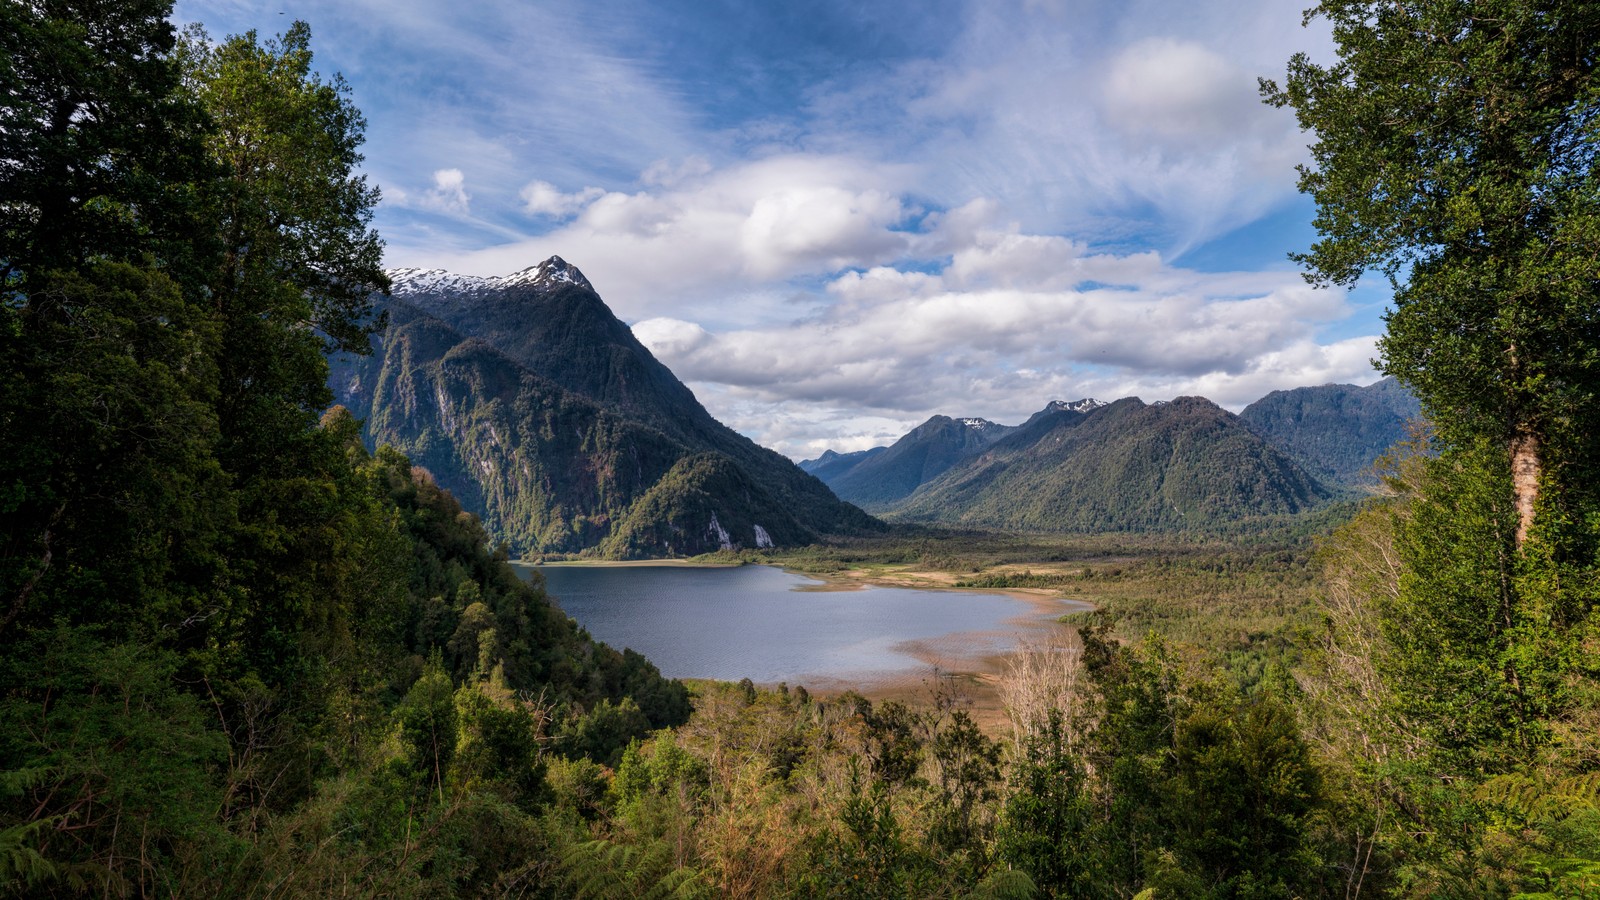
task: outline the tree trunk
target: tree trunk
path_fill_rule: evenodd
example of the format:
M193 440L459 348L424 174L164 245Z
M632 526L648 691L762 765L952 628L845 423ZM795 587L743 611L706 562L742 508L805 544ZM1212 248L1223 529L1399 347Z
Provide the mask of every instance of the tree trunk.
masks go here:
M1513 437L1510 446L1512 483L1514 502L1518 517L1518 523L1515 538L1518 549L1524 545L1532 525L1542 471L1541 443L1538 434L1529 429L1519 428Z

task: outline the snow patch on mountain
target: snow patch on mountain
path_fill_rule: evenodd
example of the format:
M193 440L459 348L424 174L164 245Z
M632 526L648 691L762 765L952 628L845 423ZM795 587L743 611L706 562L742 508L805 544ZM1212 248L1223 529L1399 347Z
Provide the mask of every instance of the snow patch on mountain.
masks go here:
M552 290L563 285L573 285L593 291L592 285L579 269L555 255L538 264L505 276L490 277L456 274L443 269L408 267L385 270L392 283L392 296L402 297L429 294L460 294L527 286L542 290Z
M1053 411L1068 411L1086 413L1109 404L1089 397L1074 401L1053 400L1046 408Z

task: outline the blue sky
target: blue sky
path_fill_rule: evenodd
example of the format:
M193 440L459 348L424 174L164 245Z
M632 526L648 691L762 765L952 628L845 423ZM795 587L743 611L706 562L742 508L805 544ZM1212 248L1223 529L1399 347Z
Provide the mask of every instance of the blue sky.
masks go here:
M1279 77L1293 52L1332 56L1324 29L1302 27L1299 5L1278 0L932 0L881 2L433 0L180 0L175 18L204 24L215 37L251 29L268 36L298 17L310 23L319 71L343 73L368 120L365 172L385 193L376 218L391 264L506 275L557 253L583 270L618 316L729 425L796 458L886 443L935 412L1015 423L1054 398L1204 395L1234 410L1274 389L1330 382L1369 383L1386 295L1379 284L1350 293L1310 289L1285 255L1313 241L1312 205L1293 188L1306 143L1289 113L1258 102L1256 77Z

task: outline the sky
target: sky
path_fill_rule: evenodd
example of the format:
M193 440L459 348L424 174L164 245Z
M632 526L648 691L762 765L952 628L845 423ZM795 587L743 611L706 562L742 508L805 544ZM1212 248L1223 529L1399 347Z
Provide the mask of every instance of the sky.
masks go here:
M1314 205L1296 191L1296 165L1310 158L1292 113L1260 103L1257 78L1281 78L1294 52L1327 62L1334 53L1325 27L1302 25L1301 4L1279 0L308 0L178 0L175 20L202 23L215 38L255 29L265 39L299 18L311 24L316 70L342 74L367 121L364 172L384 195L373 221L387 243L386 263L489 276L510 274L557 254L582 270L613 311L725 424L796 459L887 444L935 413L1016 424L1054 399L1205 396L1234 411L1273 390L1327 383L1369 384L1388 293L1380 282L1330 291L1309 286L1287 254L1310 248Z

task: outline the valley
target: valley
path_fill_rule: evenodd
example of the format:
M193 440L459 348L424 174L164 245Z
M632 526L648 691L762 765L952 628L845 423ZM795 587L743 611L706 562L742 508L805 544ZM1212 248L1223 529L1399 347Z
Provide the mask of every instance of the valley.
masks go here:
M1417 401L1389 379L1367 387L1328 385L1275 392L1234 414L1203 398L1050 401L1018 426L970 416L935 415L889 446L792 463L725 428L615 317L577 266L554 257L512 275L482 279L423 269L395 270L392 296L373 298L389 318L369 357L335 357L328 380L337 398L361 421L367 446L394 445L458 498L512 557L545 566L558 604L565 585L603 581L602 602L575 586L571 614L607 641L668 661L671 677L802 681L823 694L855 689L872 698L909 698L936 669L944 669L987 729L1005 724L998 683L1015 658L1021 635L1072 642L1082 626L1134 643L1151 635L1201 649L1244 688L1295 665L1294 635L1314 620L1313 557L1317 541L1349 518L1376 487L1376 459L1417 427ZM887 640L906 651L890 669L821 661L833 650L818 650L810 668L771 665L801 634L830 624L814 617L742 644L732 623L742 615L780 616L817 586L754 589L744 610L710 613L695 605L760 572L718 576L670 571L660 567L775 567L875 603L920 592L1011 596L1035 610L1000 631L960 624ZM562 561L627 569L578 577ZM723 658L686 648L710 637Z
M1600 7L1592 3L1323 3L1314 9L1034 4L457 4L315 5L326 29L261 3L0 2L0 897L1042 900L1592 899L1600 894L1600 135Z
M1001 688L1021 649L1052 644L1076 645L1079 627L1101 627L1118 640L1135 644L1152 635L1195 650L1246 691L1267 679L1281 678L1302 660L1300 636L1315 627L1319 614L1316 552L1324 533L1353 510L1326 516L1324 528L1310 534L1282 530L1242 540L1221 536L1181 539L1159 534L1087 535L1024 534L902 526L887 534L786 551L720 552L669 561L582 561L543 567L543 572L614 568L621 577L610 579L615 606L598 610L603 617L644 616L645 627L676 633L711 626L696 604L685 611L694 620L682 623L676 610L652 605L662 597L653 571L662 566L685 568L776 567L814 581L814 585L789 587L790 604L805 607L805 591L844 592L844 600L868 604L883 601L883 588L985 597L1000 593L1026 605L1029 612L969 633L956 628L933 640L906 642L892 671L876 673L843 667L811 669L811 677L761 677L767 663L757 645L733 646L740 639L727 621L717 621L712 633L727 640L726 658L701 660L699 671L674 671L644 644L633 645L671 674L700 679L713 671L728 682L748 677L770 689L780 680L824 698L852 691L875 701L891 700L920 706L932 702L935 690L953 694L986 732L999 737L1010 727ZM773 653L784 653L798 632L846 625L802 619L771 641ZM564 609L588 626L593 600ZM565 578L545 582L559 603ZM920 615L897 600L894 615ZM597 630L597 637L622 647L613 634ZM688 639L704 654L704 635ZM757 660L741 671L737 659ZM750 596L758 609L769 600Z

